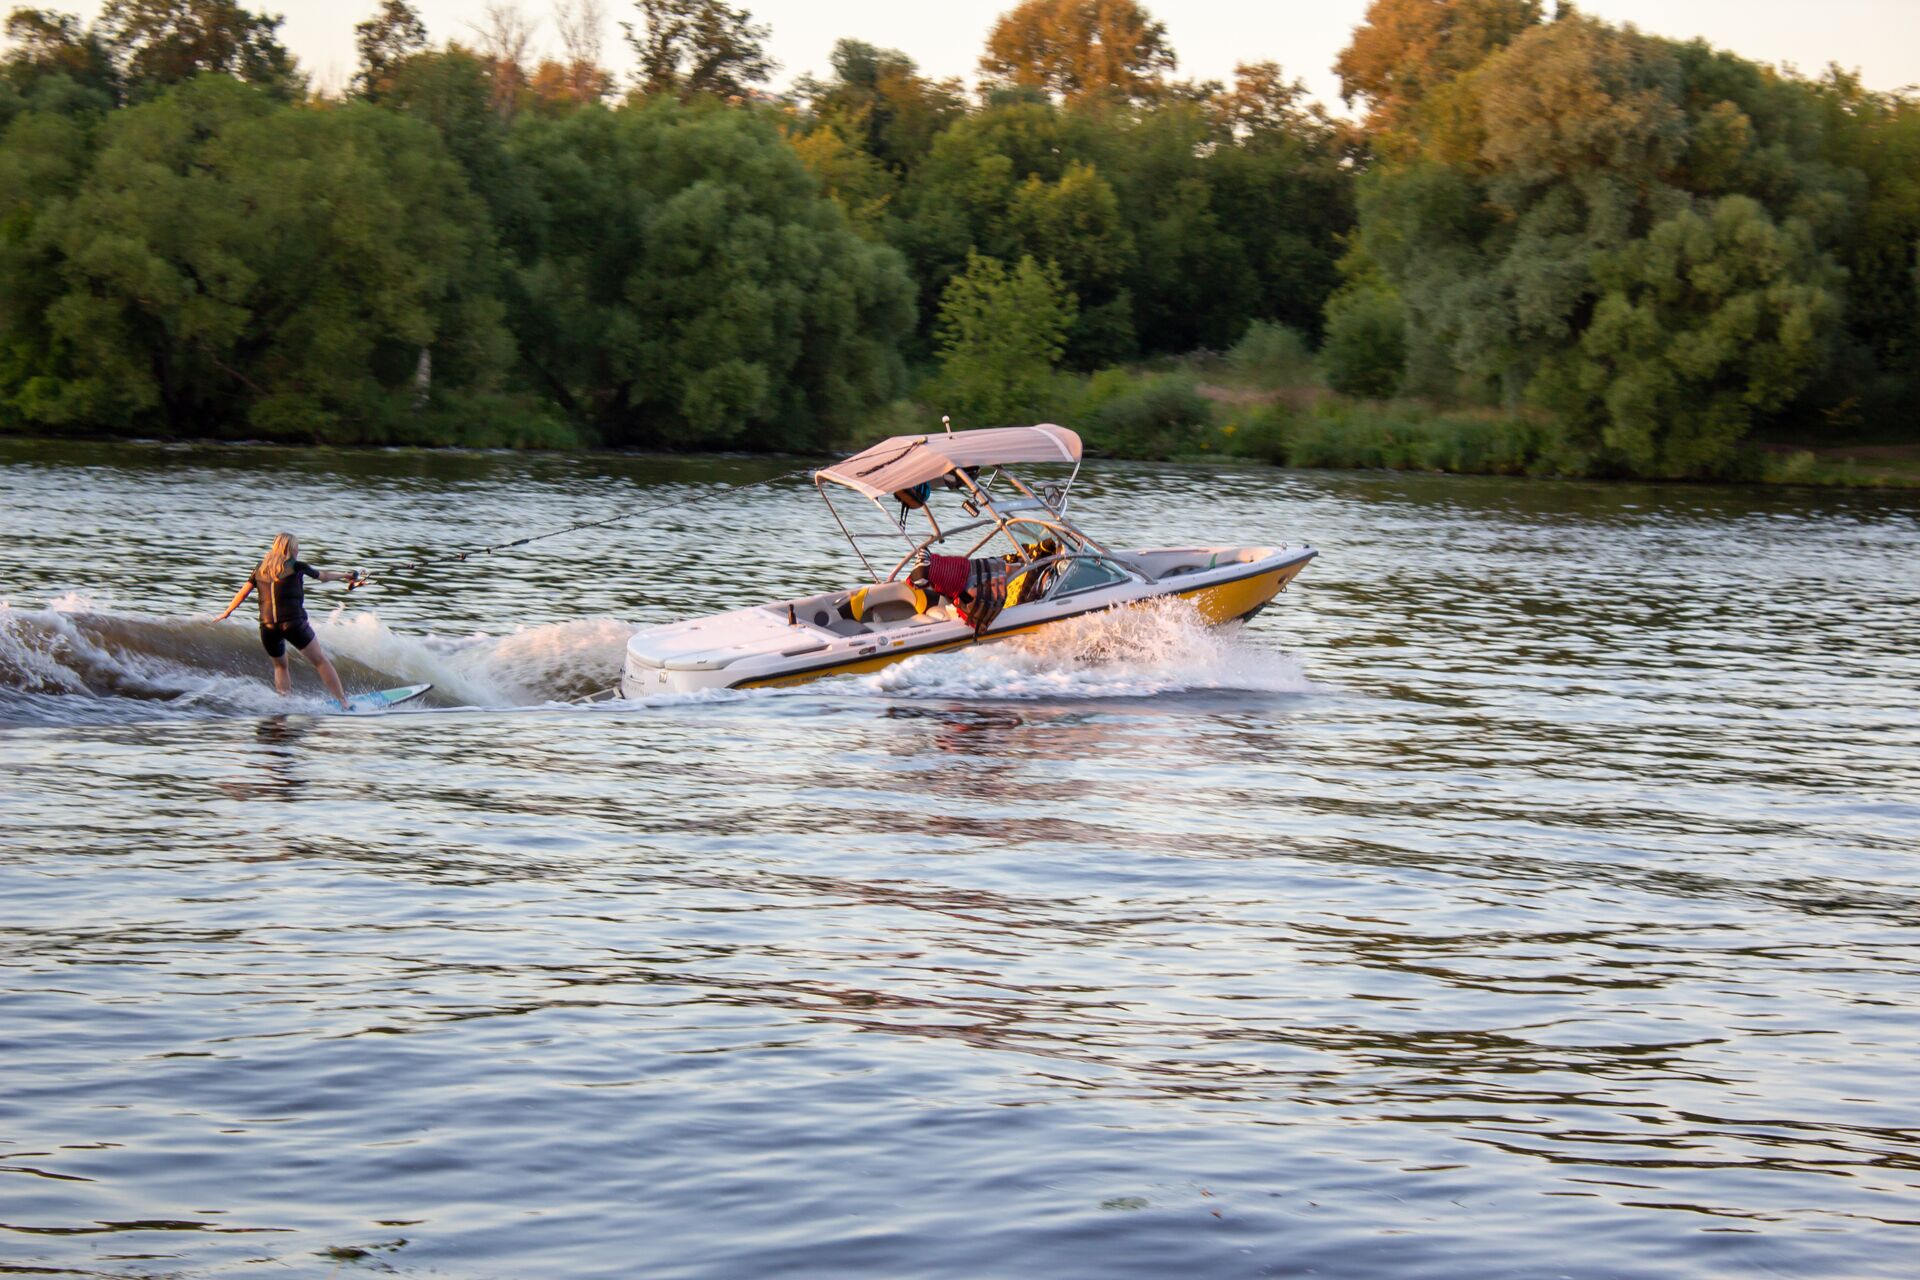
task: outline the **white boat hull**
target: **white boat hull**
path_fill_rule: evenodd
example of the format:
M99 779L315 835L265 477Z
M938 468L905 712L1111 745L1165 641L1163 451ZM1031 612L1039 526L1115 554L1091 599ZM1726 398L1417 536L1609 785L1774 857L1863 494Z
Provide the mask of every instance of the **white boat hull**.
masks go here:
M1007 606L977 640L970 624L946 611L881 623L857 624L831 608L829 596L777 602L641 630L628 642L619 689L622 697L632 699L662 694L791 684L874 670L905 658L1005 638L1088 613L1170 597L1188 600L1206 622L1217 624L1251 616L1270 602L1315 555L1313 548L1252 548L1158 548L1122 553L1127 559L1153 567L1157 581L1120 581L1072 594Z

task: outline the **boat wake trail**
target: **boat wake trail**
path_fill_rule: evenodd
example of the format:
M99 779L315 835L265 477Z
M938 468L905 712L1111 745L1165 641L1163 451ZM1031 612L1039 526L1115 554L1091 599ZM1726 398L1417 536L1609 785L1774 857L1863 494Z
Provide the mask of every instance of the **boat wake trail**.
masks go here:
M1033 633L990 644L911 659L850 682L867 691L894 696L1028 700L1144 697L1186 691L1233 690L1280 693L1308 692L1315 688L1291 656L1253 643L1238 626L1208 627L1185 602L1165 598L1057 622Z
M251 623L214 621L210 616L155 618L120 612L81 596L67 596L40 608L16 607L0 600L0 723L85 723L324 710L329 705L309 667L295 656L296 696L283 700L272 691L270 666ZM435 684L432 705L493 707L537 705L578 697L613 683L632 625L613 619L591 619L523 629L505 635L423 636L393 631L372 611L314 617L315 630L351 692L426 681Z
M0 724L84 724L326 711L331 708L310 668L295 657L296 694L284 700L273 692L269 665L250 622L214 622L210 616L157 618L121 612L83 596L66 596L38 609L0 603ZM1060 622L1030 635L904 661L875 673L789 689L673 696L666 703L821 693L968 700L1129 698L1187 691L1234 690L1287 693L1313 689L1292 657L1252 642L1235 628L1208 628L1181 602L1164 600ZM423 682L436 686L425 705L496 708L550 705L604 689L616 679L632 624L604 617L526 628L502 635L424 636L390 629L372 610L314 617L316 632L352 692Z

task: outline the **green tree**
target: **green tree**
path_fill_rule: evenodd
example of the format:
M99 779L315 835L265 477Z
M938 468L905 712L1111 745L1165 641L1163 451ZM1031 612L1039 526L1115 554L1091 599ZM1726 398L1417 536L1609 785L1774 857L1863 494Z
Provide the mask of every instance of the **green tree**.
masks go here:
M1841 272L1816 247L1806 222L1775 223L1757 201L1729 195L1701 211L1685 209L1659 223L1649 235L1596 261L1601 296L1579 345L1565 353L1541 381L1540 396L1574 422L1597 428L1597 439L1578 435L1571 444L1618 456L1637 474L1678 477L1724 474L1735 460L1735 449L1757 420L1788 405L1826 363L1841 311Z
M222 72L288 100L302 95L305 86L292 57L277 39L282 19L255 14L228 0L107 0L96 28L133 96L147 96L204 72Z
M477 249L488 237L483 214L431 129L364 105L326 112L277 106L264 94L224 77L203 77L111 119L96 162L73 198L45 214L38 232L58 255L58 288L45 322L66 374L23 397L22 412L44 425L93 424L183 436L238 433L304 440L396 440L445 437L419 408L461 412L460 391L481 390L511 353L496 304L471 276Z
M521 197L511 178L506 146L507 128L494 109L492 71L487 60L455 43L443 49L425 51L406 59L394 68L390 87L379 105L430 124L463 170L472 189L492 207L496 222L511 222Z
M965 267L971 253L1010 262L1026 255L1053 265L1079 300L1067 355L1082 368L1131 356L1136 350L1130 280L1136 261L1134 229L1111 182L1090 161L1099 125L1092 119L1042 102L1012 102L995 106L957 123L936 141L934 149L904 191L898 241L915 262L927 316L936 313L948 282Z
M1832 70L1818 88L1835 161L1859 172L1865 180L1864 196L1852 205L1853 220L1835 250L1846 272L1848 346L1836 368L1837 383L1827 394L1839 421L1857 421L1865 430L1912 430L1915 403L1920 403L1920 99L1910 94L1876 94L1864 90L1855 77Z
M791 144L804 165L820 182L825 193L842 209L852 226L867 239L884 240L884 221L897 191L897 180L874 156L849 139L848 134L861 135L864 121L859 117L818 124L810 131L790 133Z
M764 50L771 28L753 23L749 11L733 8L719 0L636 0L640 24L621 24L639 63L638 85L645 95L672 94L684 102L698 95L745 97L753 85L765 82L777 67Z
M1138 255L1128 283L1140 345L1151 352L1232 346L1255 318L1274 320L1317 334L1324 300L1339 281L1334 263L1353 220L1353 179L1344 132L1321 112L1302 103L1303 88L1270 63L1239 66L1234 85L1183 99L1166 99L1120 117L1100 116L1093 149L1102 172L1114 186L1133 232Z
M0 428L43 422L57 407L64 385L78 374L73 350L48 324L48 315L62 288L55 230L60 211L72 202L93 161L93 126L84 115L58 110L26 111L0 131Z
M1617 446L1582 427L1613 394L1590 384L1598 376L1651 385L1616 352L1603 362L1579 355L1617 290L1602 277L1645 254L1654 230L1714 211L1729 196L1750 193L1767 224L1794 228L1792 243L1810 245L1799 279L1825 281L1864 187L1860 175L1832 162L1811 88L1698 43L1681 45L1567 14L1551 24L1531 25L1476 66L1427 88L1408 126L1423 144L1419 157L1389 154L1361 182L1359 247L1403 306L1407 348L1405 388L1426 394L1494 395L1513 408L1528 398L1560 407L1570 456L1640 467L1720 469L1726 461L1718 447L1634 447L1616 423ZM1754 394L1744 415L1715 410L1742 431L1792 407L1821 380L1834 344L1825 337L1804 347L1815 358L1779 364L1796 383L1790 395ZM1842 312L1822 305L1797 309L1815 324L1835 326Z
M0 81L24 96L31 96L47 81L58 77L93 97L102 110L113 106L119 97L120 85L109 51L96 33L83 29L76 17L47 9L15 8L8 16L4 29L9 50L0 63Z
M949 127L903 187L891 233L914 264L926 316L935 314L947 283L964 268L969 251L1011 263L1024 254L1056 264L1080 304L1068 348L1068 362L1084 368L1146 352L1230 347L1253 319L1278 319L1316 333L1324 300L1339 281L1334 265L1353 218L1352 174L1342 133L1328 119L1300 107L1297 92L1272 67L1245 67L1231 107L1212 96L1170 97L1124 111L1011 98L994 103Z
M882 49L862 41L842 39L832 54L833 78L825 82L803 76L795 88L808 107L788 131L796 151L862 234L874 239L889 238L904 175L925 156L936 133L965 114L957 83L935 84L920 77L913 62L898 51Z
M895 251L857 238L771 123L751 113L665 99L616 113L590 110L557 119L522 118L510 139L517 183L527 191L531 207L511 234L513 322L531 375L546 393L610 444L675 447L819 447L848 433L872 407L897 395L905 377L897 343L914 325L911 284Z
M383 0L373 16L355 25L355 40L358 57L358 67L353 82L354 91L371 100L378 100L391 92L395 74L407 60L423 52L427 46L427 30L417 11L404 0Z
M848 137L896 175L904 175L926 157L936 136L966 114L966 104L958 80L932 81L922 76L913 60L896 50L882 49L862 41L845 39L838 41L830 58L835 78L825 83L805 79L797 86L817 116L827 119L859 120L863 137Z
M1430 255L1397 281L1410 308L1424 313L1428 331L1445 336L1455 366L1516 404L1543 360L1576 340L1592 310L1594 255L1623 246L1687 201L1675 182L1686 153L1689 125L1682 103L1683 69L1668 43L1586 19L1572 18L1532 29L1449 89L1471 124L1436 126L1436 134L1454 128L1453 142L1442 141L1442 155L1457 147L1467 158L1466 173L1475 176L1490 219L1468 215L1485 264L1480 270L1455 275L1450 255ZM1451 192L1436 207L1452 214Z
M1049 183L1032 173L1013 192L1006 209L1007 233L1029 255L1054 263L1067 287L1080 296L1110 292L1131 265L1133 254L1130 234L1121 216L1114 190L1089 163L1071 160L1057 180Z
M1223 231L1237 239L1246 270L1245 290L1221 289L1207 308L1208 345L1219 347L1247 318L1273 319L1311 336L1318 333L1325 302L1340 283L1337 262L1341 240L1352 228L1355 219L1354 178L1332 150L1316 153L1250 144L1220 147L1207 159L1204 170L1210 190L1208 203Z
M894 240L911 261L929 331L949 281L966 268L970 253L1016 261L1022 250L1010 231L1009 212L1016 193L1028 178L1057 183L1071 160L1088 153L1079 123L1048 103L1024 102L997 105L959 120L937 137L924 162L914 171L903 188Z
M807 136L825 129L835 133L844 145L865 154L890 175L894 188L926 157L936 136L965 115L965 104L958 81L933 82L921 76L912 60L896 50L882 49L861 40L838 40L831 56L834 76L826 82L802 76L795 88L808 107L797 136Z
M1067 343L1067 354L1078 367L1093 367L1132 356L1137 345L1133 328L1132 299L1125 282L1135 263L1134 243L1113 189L1089 163L1069 161L1058 180L1049 183L1032 174L1013 192L1005 211L1004 242L1052 267L1079 303Z
M1014 85L1040 90L1072 102L1088 97L1151 98L1163 87L1164 73L1175 68L1178 60L1166 39L1166 27L1133 0L1026 0L995 22L979 65L983 75Z
M1243 236L1263 237L1275 229L1256 223L1229 225L1219 205L1223 144L1208 106L1198 102L1168 102L1099 133L1099 148L1131 227L1136 255L1127 283L1134 307L1136 332L1142 349L1161 352L1230 347L1260 311L1259 286ZM1280 208L1281 228L1298 213L1292 208Z
M937 326L941 368L934 390L945 410L968 426L988 426L1030 421L1044 413L1051 397L1053 372L1061 357L1076 308L1074 300L1054 268L1023 256L1010 272L999 260L970 254L966 270L952 280L944 293Z

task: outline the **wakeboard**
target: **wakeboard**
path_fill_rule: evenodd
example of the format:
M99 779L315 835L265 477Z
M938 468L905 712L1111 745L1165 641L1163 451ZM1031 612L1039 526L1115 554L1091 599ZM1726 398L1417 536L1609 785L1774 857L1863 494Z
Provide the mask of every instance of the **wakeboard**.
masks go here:
M434 687L430 682L354 695L348 699L347 712L351 714L376 714L421 698Z

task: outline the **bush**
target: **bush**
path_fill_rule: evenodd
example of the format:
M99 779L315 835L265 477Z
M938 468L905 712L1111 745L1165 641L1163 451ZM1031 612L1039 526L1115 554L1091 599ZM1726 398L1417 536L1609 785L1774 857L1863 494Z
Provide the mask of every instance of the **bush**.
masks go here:
M1365 288L1339 294L1328 304L1326 336L1320 359L1330 386L1343 394L1371 398L1390 398L1399 388L1405 367L1407 351L1404 312L1396 295L1379 289Z
M1211 403L1198 392L1196 380L1189 374L1169 374L1140 380L1118 369L1101 371L1090 379L1079 405L1075 406L1073 423L1091 451L1108 456L1160 459L1206 450L1211 442L1204 439L1211 422Z
M498 393L451 394L428 410L417 433L407 443L457 446L471 448L550 449L578 449L594 443L590 433L560 416L551 404L530 395Z
M1285 462L1292 466L1441 471L1470 474L1525 474L1546 468L1552 433L1545 425L1525 418L1473 413L1435 413L1419 404L1340 401L1327 401L1287 424L1284 439Z
M1227 364L1238 374L1262 386L1274 387L1310 384L1317 381L1317 372L1309 345L1299 332L1285 325L1269 321L1254 321L1240 341L1226 353Z
M1143 375L1124 367L1113 367L1099 370L1079 381L1077 388L1072 375L1061 375L1062 401L1061 414L1065 420L1077 425L1111 401L1135 391L1146 379Z
M1283 403L1270 403L1258 406L1220 427L1221 451L1232 456L1251 458L1277 465L1289 465L1288 447L1301 414L1298 409Z

